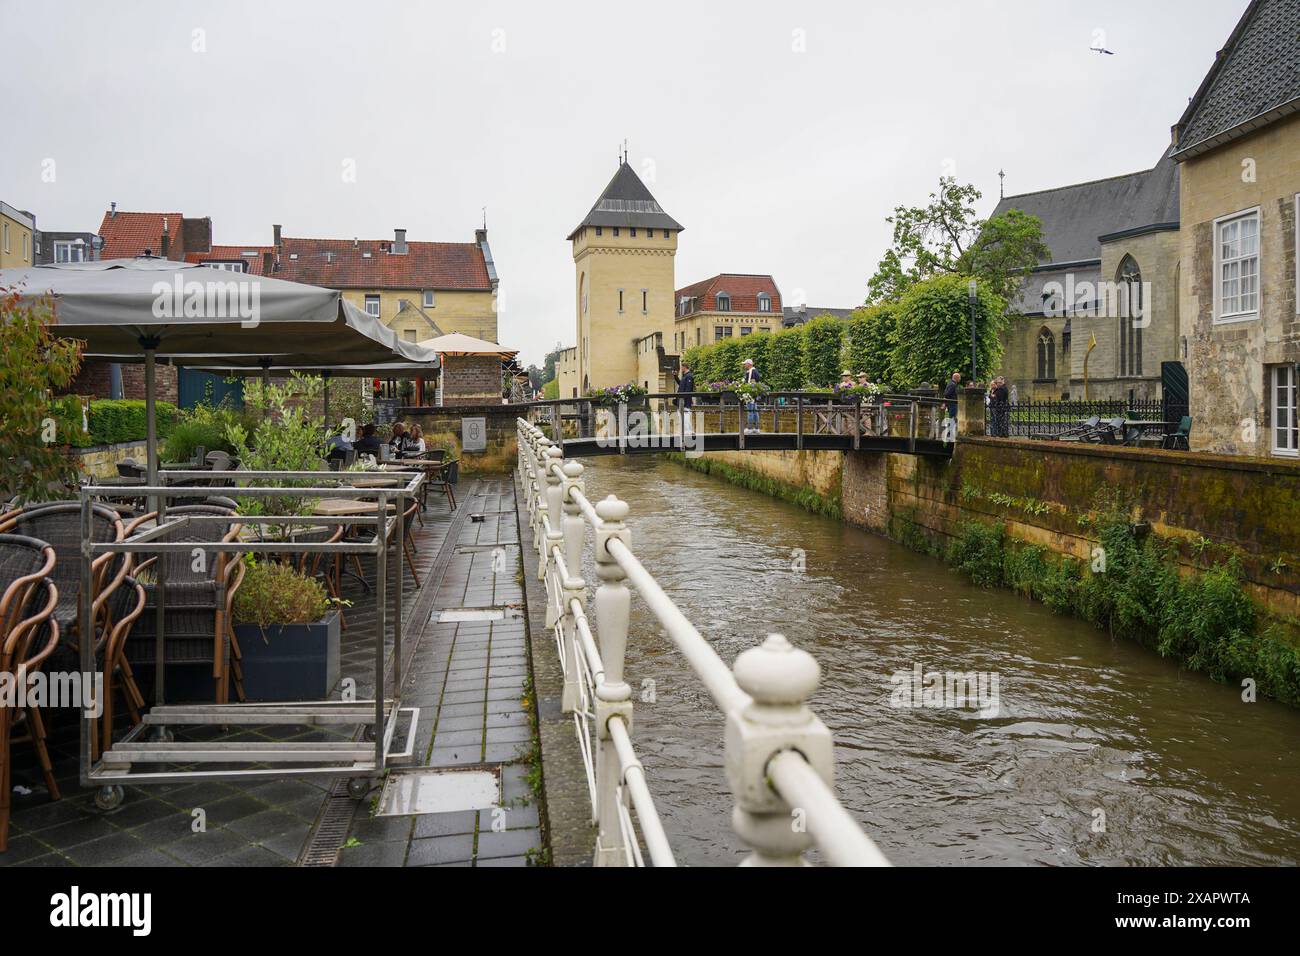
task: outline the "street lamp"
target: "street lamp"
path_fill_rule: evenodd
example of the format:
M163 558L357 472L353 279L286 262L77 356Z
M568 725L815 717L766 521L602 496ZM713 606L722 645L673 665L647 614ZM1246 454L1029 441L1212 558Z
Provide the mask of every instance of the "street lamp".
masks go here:
M970 279L968 286L968 294L970 314L971 349L971 379L973 385L977 381L976 318L977 294L977 283L976 279Z

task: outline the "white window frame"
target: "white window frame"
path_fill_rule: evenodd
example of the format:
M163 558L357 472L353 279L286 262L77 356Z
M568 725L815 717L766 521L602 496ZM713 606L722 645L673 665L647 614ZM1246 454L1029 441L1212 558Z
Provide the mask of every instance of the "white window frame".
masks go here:
M30 237L27 232L23 232L22 237L22 259L26 262L30 262Z
M1212 310L1213 321L1215 325L1254 321L1260 317L1262 305L1263 242L1261 207L1256 206L1214 219L1212 239L1214 243L1213 258L1214 266L1213 289L1214 300ZM1228 314L1222 313L1222 248L1221 231L1224 226L1251 217L1255 218L1257 225L1257 250L1255 256L1257 264L1256 281L1256 307L1253 311Z
M80 244L73 240L57 240L53 242L53 263L76 262L80 262L85 261L85 248L84 243ZM75 251L77 254L77 258L72 258L70 254L68 258L60 258L60 249L66 249L71 252Z
M2 247L4 253L10 253L10 228L8 222L3 222L3 242Z
M435 294L434 290L423 290L423 308L435 308Z
M731 297L729 293L722 292L717 294L715 298L716 311L720 312L731 312ZM726 305L724 309L723 305L725 299Z
M240 261L210 261L203 263L208 267L224 271L228 271L242 274L247 273L247 263Z
M364 309L367 314L377 318L380 316L382 309L382 300L380 296L376 295L366 295L364 298ZM372 301L375 306L375 311L372 312L370 308Z
M761 293L758 297L758 312L771 313L771 297L766 293Z
M1300 443L1297 432L1297 415L1300 410L1300 368L1293 364L1283 364L1268 367L1268 398L1270 414L1269 442L1271 452L1274 456L1294 458L1300 458ZM1285 375L1289 378L1289 384L1291 404L1285 408L1277 403L1279 379ZM1290 444L1279 446L1277 439L1280 426L1290 432ZM1282 421L1282 413L1285 409L1286 422Z

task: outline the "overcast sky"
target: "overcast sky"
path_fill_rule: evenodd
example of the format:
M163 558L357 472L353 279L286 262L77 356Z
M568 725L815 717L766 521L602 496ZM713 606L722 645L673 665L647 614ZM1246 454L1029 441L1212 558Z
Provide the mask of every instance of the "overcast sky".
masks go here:
M388 238L401 226L412 240L470 241L486 205L490 240L503 288L500 340L536 363L554 343L574 341L573 266L567 236L614 172L620 142L665 210L685 226L675 266L678 287L722 271L772 273L788 301L837 308L857 305L890 234L884 218L898 203L921 204L945 170L983 190L985 215L997 201L999 168L1009 195L1135 171L1155 164L1174 124L1246 5L1246 0L931 0L834 2L546 3L225 0L0 2L0 32L8 61L0 165L0 199L36 214L39 229L95 231L107 207L212 217L215 243L268 244L276 221L292 236ZM355 162L355 182L343 181L347 160ZM1089 52L1098 41L1115 55Z

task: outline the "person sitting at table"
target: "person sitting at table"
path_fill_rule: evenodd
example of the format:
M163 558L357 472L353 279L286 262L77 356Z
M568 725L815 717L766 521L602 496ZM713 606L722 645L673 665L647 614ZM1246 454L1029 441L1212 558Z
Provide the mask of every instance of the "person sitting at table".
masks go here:
M427 448L421 427L417 424L413 424L408 431L406 445L403 453L405 458L418 458L426 454Z
M409 438L406 425L402 422L398 422L393 425L389 443L392 458L400 458L404 456Z
M336 431L326 440L327 460L342 460L346 458L346 453L354 450L354 446L342 429Z
M367 454L378 457L382 442L376 432L376 427L373 423L362 426L362 436L353 443L353 448L358 455Z

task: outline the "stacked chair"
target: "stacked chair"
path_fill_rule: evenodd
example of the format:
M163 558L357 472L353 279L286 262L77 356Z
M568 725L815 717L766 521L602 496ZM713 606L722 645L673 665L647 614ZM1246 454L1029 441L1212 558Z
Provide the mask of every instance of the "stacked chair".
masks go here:
M28 681L38 672L58 644L60 630L53 614L60 597L51 577L56 564L55 551L48 543L24 535L0 534L0 671L15 675L22 673ZM0 705L0 853L6 850L12 791L12 771L11 748L14 743L31 743L36 751L51 799L58 800L60 796L45 741L45 730L38 706L15 700L14 706Z

